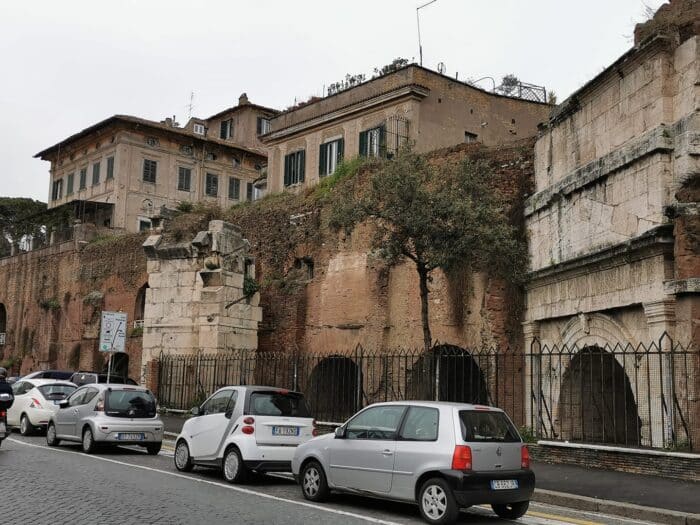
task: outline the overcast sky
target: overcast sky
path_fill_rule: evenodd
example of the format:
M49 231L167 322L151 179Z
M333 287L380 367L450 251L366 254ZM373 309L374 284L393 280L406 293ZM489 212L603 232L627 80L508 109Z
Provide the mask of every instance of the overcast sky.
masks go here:
M4 161L0 174L0 195L47 199L49 163L33 158L35 153L96 122L119 112L157 120L173 114L184 125L189 113L190 92L194 92L194 116L206 117L237 103L238 96L245 91L252 102L281 109L300 99L322 94L324 86L343 78L346 73L367 73L399 56L418 61L416 7L428 0L224 0L220 1L142 0L91 0L3 1L0 7L0 104L4 124L0 129L0 152ZM555 91L562 100L631 47L634 24L644 18L645 4L656 9L664 0L439 0L420 10L424 65L434 69L443 61L448 75L459 73L459 78L501 77L508 73Z

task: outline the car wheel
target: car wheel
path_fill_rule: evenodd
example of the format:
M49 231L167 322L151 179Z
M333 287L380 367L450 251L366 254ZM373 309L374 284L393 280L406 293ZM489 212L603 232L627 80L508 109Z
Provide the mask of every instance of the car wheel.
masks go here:
M177 469L184 472L189 472L192 470L193 466L189 451L189 448L187 444L184 440L180 440L177 445L174 456L174 462Z
M303 496L308 500L316 502L321 502L329 498L330 490L326 478L324 470L318 462L314 461L310 461L303 466L300 475L300 480Z
M57 446L61 440L57 439L55 426L52 422L48 424L46 436L47 445L51 447Z
M226 451L223 462L223 475L226 481L230 483L239 483L244 482L247 476L247 470L239 452L235 447L231 447Z
M161 441L156 443L151 443L145 446L149 455L156 455L160 452L162 445Z
M492 509L500 518L507 519L517 519L526 514L529 506L529 501L525 501L521 502L504 504L492 504Z
M87 427L83 432L82 441L82 449L85 453L89 454L95 451L96 446L91 428Z
M418 501L419 506L422 517L429 523L438 524L450 524L456 522L459 514L459 507L452 491L447 482L441 478L433 478L426 481L423 485L420 491Z
M29 420L26 414L22 414L20 421L20 434L24 436L30 435L35 431L34 427Z

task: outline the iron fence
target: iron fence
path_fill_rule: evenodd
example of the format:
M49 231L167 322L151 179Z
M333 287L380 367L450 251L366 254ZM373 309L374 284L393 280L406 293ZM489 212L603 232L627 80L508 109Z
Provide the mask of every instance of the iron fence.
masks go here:
M364 406L375 402L397 400L440 400L495 405L507 411L516 424L539 439L685 450L697 450L700 439L700 365L697 349L675 344L666 336L649 345L557 346L536 341L525 351L488 347L469 350L450 345L437 345L428 352L417 350L371 351L359 346L351 351L317 355L237 350L215 355L162 355L159 364L159 399L161 406L173 409L188 409L203 402L207 396L222 386L238 384L261 384L303 391L314 415L318 421L342 422Z

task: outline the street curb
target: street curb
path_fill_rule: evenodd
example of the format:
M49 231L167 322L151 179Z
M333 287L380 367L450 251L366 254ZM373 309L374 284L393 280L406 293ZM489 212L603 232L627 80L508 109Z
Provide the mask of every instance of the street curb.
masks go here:
M541 489L536 489L531 501L576 509L584 511L595 512L623 517L672 525L700 525L700 514L676 511L645 506L577 495Z

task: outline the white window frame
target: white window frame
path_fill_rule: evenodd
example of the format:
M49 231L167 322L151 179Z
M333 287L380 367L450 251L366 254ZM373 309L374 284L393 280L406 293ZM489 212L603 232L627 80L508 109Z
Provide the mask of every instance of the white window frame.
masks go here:
M202 124L198 123L194 123L193 128L193 132L196 134L201 135L205 135L205 126Z

